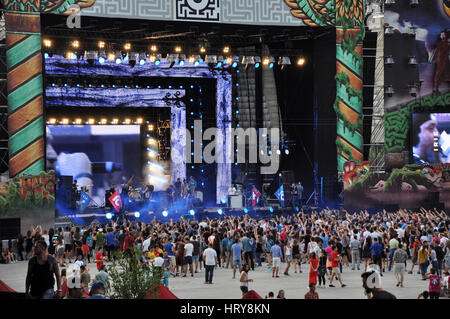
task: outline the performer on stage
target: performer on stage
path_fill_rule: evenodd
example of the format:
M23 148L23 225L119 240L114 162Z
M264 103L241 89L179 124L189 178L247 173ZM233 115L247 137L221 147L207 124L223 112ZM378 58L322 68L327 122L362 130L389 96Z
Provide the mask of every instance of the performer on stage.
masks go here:
M294 208L298 206L302 206L302 196L304 188L303 187L300 181L299 181L297 185L295 185L295 195L293 195L292 202Z

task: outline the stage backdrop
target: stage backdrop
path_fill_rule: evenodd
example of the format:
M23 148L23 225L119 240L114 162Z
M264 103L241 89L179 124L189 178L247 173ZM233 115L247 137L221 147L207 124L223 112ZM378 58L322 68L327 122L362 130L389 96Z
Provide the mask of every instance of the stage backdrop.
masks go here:
M336 67L337 97L334 106L338 119L338 137L336 142L338 154L338 170L342 171L344 162L348 160L362 161L363 140L362 135L362 46L364 23L365 0L257 0L252 1L240 0L172 0L168 1L150 0L132 0L128 1L116 0L29 0L25 1L13 0L4 0L7 37L8 90L10 151L10 176L15 176L25 173L39 173L44 167L42 76L40 13L66 14L74 11L72 5L77 5L84 10L81 14L108 17L123 17L165 20L178 20L260 25L303 25L317 27L334 25L337 29L337 48Z
M391 56L395 63L385 67L385 86L392 86L395 92L394 94L385 96L385 148L387 156L386 161L387 168L398 168L413 161L412 150L414 138L411 134L411 125L412 113L450 112L450 93L448 81L450 80L449 42L450 36L450 9L446 0L419 1L419 5L413 8L409 5L409 1L398 1L393 5L385 6L385 25L392 28L394 35L385 34L385 56ZM417 65L410 64L410 57L416 58ZM410 92L411 88L418 90L414 97ZM409 35L413 31L415 35Z

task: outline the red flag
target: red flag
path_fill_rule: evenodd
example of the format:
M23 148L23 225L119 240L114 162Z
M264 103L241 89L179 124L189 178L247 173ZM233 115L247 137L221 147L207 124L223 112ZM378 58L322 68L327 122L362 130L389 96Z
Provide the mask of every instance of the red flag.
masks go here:
M122 204L120 194L118 189L109 199L114 208L117 212L120 212L121 207L122 209Z
M255 207L257 202L258 198L261 197L261 193L257 190L255 186L253 186L252 193L252 197L253 201L252 202L252 206Z

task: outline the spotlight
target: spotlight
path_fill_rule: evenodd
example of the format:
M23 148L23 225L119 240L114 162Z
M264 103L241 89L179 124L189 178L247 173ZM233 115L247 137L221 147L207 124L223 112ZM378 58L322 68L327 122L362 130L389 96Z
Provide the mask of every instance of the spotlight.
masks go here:
M288 154L290 153L288 149L286 149L285 152L286 155L290 155Z
M45 59L48 59L49 58L49 54L47 53L45 53L44 56Z
M244 213L247 214L248 213L248 209L246 208L244 208Z
M67 51L66 58L68 59L72 59L72 60L77 58L77 55L73 52L69 51L68 53Z
M230 52L230 47L229 46L225 46L223 49L223 53L225 54L229 54Z
M102 118L100 122L102 125L106 125L107 123L107 119L103 118L103 120Z
M129 43L125 43L123 48L124 48L125 51L127 51L131 50L131 44Z
M419 0L410 0L410 6L413 8L417 7L419 4Z
M122 63L122 56L120 52L117 52L115 56L115 63L119 65L120 64Z
M297 64L298 66L302 66L304 65L306 61L305 58L301 57L297 60Z
M62 120L62 124L65 125L67 125L69 122L70 121L66 118Z
M75 120L75 124L77 125L81 125L82 123L82 119L79 119L79 118Z
M110 213L106 213L106 218L110 220L111 218L112 220L112 214Z
M270 58L269 57L265 57L262 62L264 66L268 66L270 62Z
M119 122L119 120L117 119L113 119L112 122L112 124L117 125Z
M227 200L228 199L223 198L221 201L222 204L226 204Z
M299 212L299 208L300 207L296 206L296 211Z
M417 66L418 62L417 63L417 58L414 56L410 56L408 62L409 65L413 66Z
M165 209L162 213L163 216L166 217L168 216L168 213Z
M226 60L225 59L227 65L231 65L233 61L233 58L231 57L227 57Z
M188 60L189 63L194 64L196 61L196 57L194 56L190 56Z
M130 125L131 123L131 119L127 119L129 118L125 119L125 123L126 125Z
M219 56L217 59L218 63L217 61L217 67L220 68L223 66L224 59L223 56Z
M253 57L252 58L252 64L256 65L255 66L255 68L259 68L261 64L261 57L257 56Z
M274 211L273 207L269 207L269 210L272 214Z
M137 124L141 125L143 123L143 119L142 118L138 118L137 120Z
M52 46L52 41L48 39L44 39L43 42L44 47L48 49L50 49Z
M158 66L160 65L161 61L161 54L157 54L155 60L155 65Z
M416 97L418 92L418 88L417 85L409 85L409 92L408 90L409 94L413 97Z
M393 85L388 85L390 86L386 86L385 90L385 94L386 94L390 97L392 97L395 92L392 86Z
M190 215L194 216L195 214L195 210L192 209L188 212L190 212Z
M180 66L184 66L185 65L186 55L182 54L180 54L178 58L179 64Z
M116 57L114 53L108 53L107 58L109 61L115 61L115 57Z
M146 55L143 53L141 53L139 57L139 65L143 66L144 64L145 66L146 60Z
M176 46L175 49L176 54L177 53L181 53L182 51L182 47L180 46Z
M96 57L98 57L95 55L97 55L95 51L87 51L86 54L86 59L89 65L92 66L94 65Z
M217 212L220 216L221 215L223 214L223 210L222 209L218 209Z
M151 132L156 128L152 125L154 124L151 124L147 127L150 132Z
M206 53L206 47L205 46L201 46L199 51L201 51L199 52L203 54Z
M152 53L153 52L156 52L158 49L159 48L155 45L151 45L150 49Z
M88 120L88 124L90 125L94 125L95 121L96 120L91 118Z
M237 68L239 63L239 56L238 58L237 56L233 58L233 61L232 66L233 68Z
M98 60L100 64L104 64L106 61L106 60L103 56L99 56Z
M386 56L385 59L385 65L389 66L393 66L391 65L395 64L395 61L393 57L391 56L393 55L388 55L390 56Z
M71 45L73 48L78 49L80 46L80 42L77 40L76 40L72 42Z
M140 216L140 212L135 212L134 214L135 218L139 218Z
M56 124L56 119L55 118L51 118L50 120L49 118L49 123L52 125Z
M99 41L98 44L98 48L100 49L104 49L106 45L104 41Z

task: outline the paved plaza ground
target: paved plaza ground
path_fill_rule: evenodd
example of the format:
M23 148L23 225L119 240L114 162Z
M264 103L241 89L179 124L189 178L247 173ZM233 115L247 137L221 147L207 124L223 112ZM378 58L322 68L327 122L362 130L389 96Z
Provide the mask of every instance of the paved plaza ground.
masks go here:
M179 299L226 299L241 298L238 275L232 280L232 270L216 268L214 272L213 285L204 285L204 270L193 277L171 277L169 281L169 288ZM254 283L249 283L249 288L254 290L264 298L270 290L276 295L280 289L284 290L287 299L302 299L307 291L309 276L309 265L302 265L303 273L294 273L291 266L290 276L280 275L280 278L272 278L270 270L265 265L249 272L249 278L254 279ZM337 283L335 289L330 287L318 289L319 297L323 299L364 299L361 276L362 271L353 271L349 268L344 267L342 277L344 283L348 286L343 288ZM406 274L404 288L397 288L393 272L385 272L381 282L383 288L392 293L399 299L416 299L419 293L428 289L428 281L422 281L421 276L417 274L417 266L413 274ZM0 264L0 279L18 292L24 292L27 267L27 261L11 264ZM88 264L92 280L97 272L95 264ZM409 261L407 269L411 269ZM286 264L282 263L283 269Z

